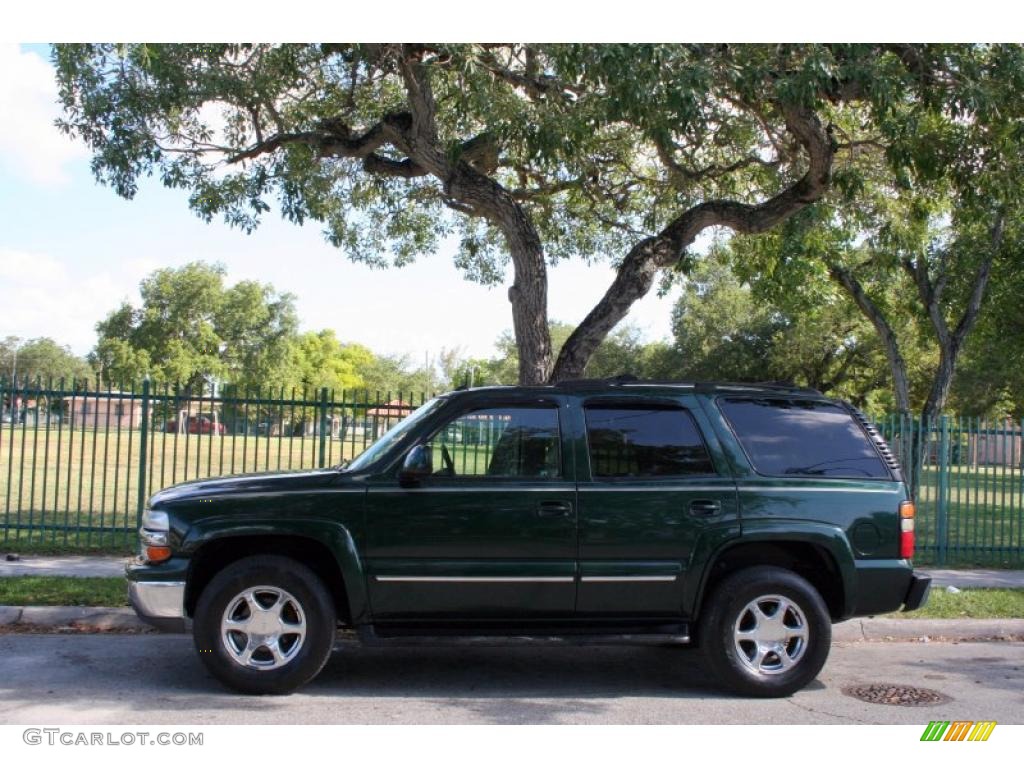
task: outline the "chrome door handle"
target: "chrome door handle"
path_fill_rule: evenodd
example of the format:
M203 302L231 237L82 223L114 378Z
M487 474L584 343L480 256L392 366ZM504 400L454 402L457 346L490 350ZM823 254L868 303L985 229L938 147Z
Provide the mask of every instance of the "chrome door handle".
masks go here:
M691 502L689 508L690 515L700 517L704 517L716 515L721 512L721 502L714 500L698 499Z
M572 511L572 503L561 501L545 501L539 503L536 514L540 517L565 517L571 515Z

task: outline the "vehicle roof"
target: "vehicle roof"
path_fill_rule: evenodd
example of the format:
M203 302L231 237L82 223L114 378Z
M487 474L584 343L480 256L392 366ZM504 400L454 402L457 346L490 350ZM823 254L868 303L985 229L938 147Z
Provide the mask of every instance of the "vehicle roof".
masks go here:
M481 392L506 393L541 392L567 393L596 392L672 392L687 391L705 394L730 394L795 395L825 398L823 394L815 389L777 382L670 381L640 380L630 375L603 379L583 379L563 381L555 384L510 386L502 385L471 388L461 387L458 392Z

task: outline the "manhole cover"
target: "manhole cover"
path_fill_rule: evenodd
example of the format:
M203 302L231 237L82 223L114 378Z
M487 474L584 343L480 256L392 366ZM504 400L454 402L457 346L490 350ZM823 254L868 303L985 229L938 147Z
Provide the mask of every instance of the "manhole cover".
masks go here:
M844 694L870 703L903 706L933 706L951 701L950 697L935 690L910 686L886 684L866 684L868 685L849 686L842 689Z

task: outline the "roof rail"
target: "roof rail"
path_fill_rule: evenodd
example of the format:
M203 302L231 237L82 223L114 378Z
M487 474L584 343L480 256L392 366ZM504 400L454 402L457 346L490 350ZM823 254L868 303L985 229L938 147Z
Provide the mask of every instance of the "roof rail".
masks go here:
M569 388L582 388L637 385L662 386L685 386L704 391L733 388L742 389L758 389L784 392L822 395L817 389L802 387L791 382L767 381L744 382L730 381L698 381L641 379L631 374L621 374L614 377L573 379L557 382L554 386Z

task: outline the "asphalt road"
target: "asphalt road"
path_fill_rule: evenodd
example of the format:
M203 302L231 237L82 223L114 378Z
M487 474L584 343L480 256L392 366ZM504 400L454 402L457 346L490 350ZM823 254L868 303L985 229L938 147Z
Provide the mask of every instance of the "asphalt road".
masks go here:
M995 720L1001 723L1024 723L1024 643L928 643L892 642L836 644L820 679L790 699L761 701L738 698L718 691L701 667L698 651L662 647L365 648L343 641L320 677L304 690L289 697L243 697L226 692L204 670L193 651L190 638L183 635L0 635L0 724L223 724L554 723L748 723L891 723L924 724L933 719ZM872 682L927 686L953 698L938 707L904 707L864 703L842 694L843 686Z

